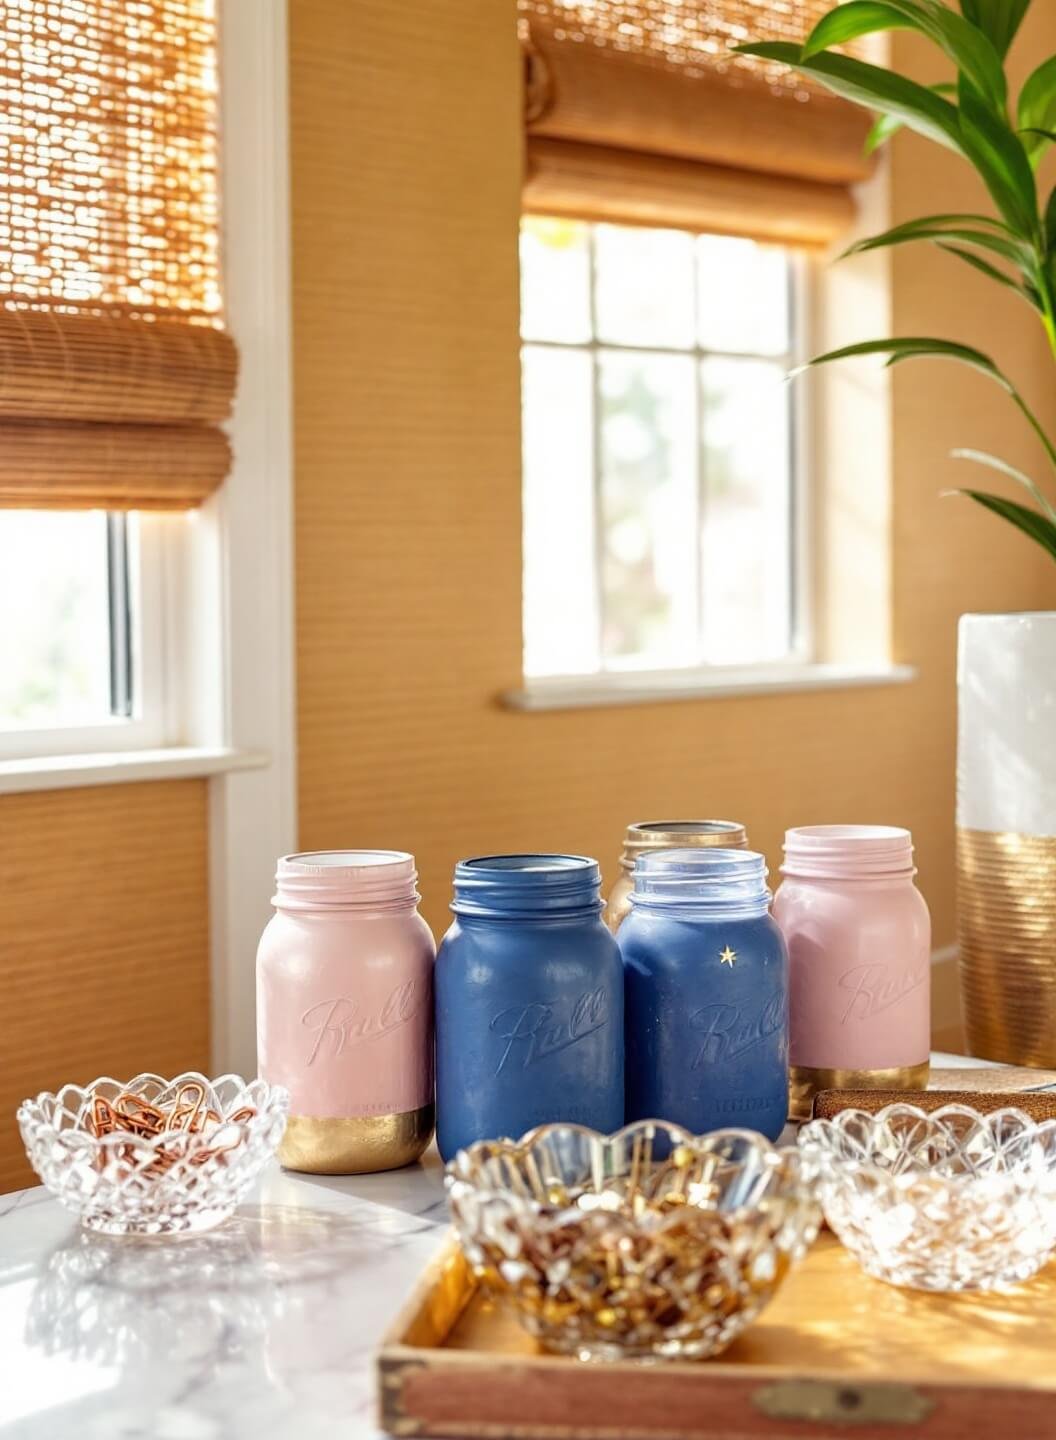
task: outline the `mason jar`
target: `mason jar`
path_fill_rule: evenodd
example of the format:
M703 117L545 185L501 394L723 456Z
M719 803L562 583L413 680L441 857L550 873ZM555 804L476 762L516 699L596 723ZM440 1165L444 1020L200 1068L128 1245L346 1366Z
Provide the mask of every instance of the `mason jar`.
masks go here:
M428 1145L434 1129L432 984L435 949L432 933L418 912L414 856L403 852L352 850L293 854L278 861L275 913L261 937L257 960L258 1067L261 1077L290 1090L290 1114L278 1158L289 1169L331 1174L361 1173L391 1169L412 1163Z
M790 955L792 1116L805 1119L811 1114L814 1096L820 1089L923 1089L928 1082L930 1042L930 920L927 905L914 883L913 848L910 831L895 827L860 825L825 825L794 828L786 831L782 882L775 897L774 915L785 935Z
M754 1130L776 1140L786 1122L788 1103L788 958L781 932L770 915L764 856L747 850L705 848L656 851L639 855L634 866L630 913L617 936L625 973L626 1105L627 1121L655 1118L677 1123L696 1134L728 1126Z
M630 912L630 896L633 886L632 874L636 858L647 851L680 848L715 847L730 849L746 848L748 843L745 827L739 823L725 820L637 821L627 827L622 854L619 861L620 874L608 897L603 918L614 935Z
M478 1139L516 1137L545 1122L576 1122L607 1133L623 1124L623 977L617 946L601 920L600 871L596 860L573 855L530 854L477 857L458 862L454 875L453 923L440 944L436 968L437 1143L444 1160Z

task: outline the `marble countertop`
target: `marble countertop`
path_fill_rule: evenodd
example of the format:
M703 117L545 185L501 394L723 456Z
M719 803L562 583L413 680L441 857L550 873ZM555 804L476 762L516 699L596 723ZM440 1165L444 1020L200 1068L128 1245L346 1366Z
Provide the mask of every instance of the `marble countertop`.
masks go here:
M290 1174L273 1165L229 1222L201 1235L143 1239L102 1237L86 1231L41 1188L0 1195L0 1440L336 1440L372 1440L379 1434L374 1417L373 1355L384 1330L442 1240L447 1221L440 1159L432 1148L422 1164L385 1174L337 1178ZM986 1062L935 1054L933 1065L962 1067Z
M380 1336L440 1243L446 1224L441 1163L433 1150L423 1164L389 1174L336 1178L293 1175L272 1167L231 1220L211 1232L167 1238L125 1239L92 1235L40 1188L0 1196L0 1436L5 1440L272 1440L365 1440L376 1435L372 1358Z

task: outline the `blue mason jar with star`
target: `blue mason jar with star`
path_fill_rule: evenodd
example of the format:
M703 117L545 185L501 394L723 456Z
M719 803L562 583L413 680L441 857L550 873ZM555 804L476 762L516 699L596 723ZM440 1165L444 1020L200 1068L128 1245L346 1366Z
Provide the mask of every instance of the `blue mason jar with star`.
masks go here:
M626 1120L660 1119L676 1123L697 1134L728 1127L754 1130L773 1140L781 1133L788 1113L788 956L783 936L769 912L770 897L764 856L750 851L714 848L645 852L635 862L630 914L616 935L625 972Z

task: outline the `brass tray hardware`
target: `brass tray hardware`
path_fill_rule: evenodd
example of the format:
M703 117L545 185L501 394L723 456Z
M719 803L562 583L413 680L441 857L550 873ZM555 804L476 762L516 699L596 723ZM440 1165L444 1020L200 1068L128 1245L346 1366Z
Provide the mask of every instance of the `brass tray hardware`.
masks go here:
M765 1415L774 1419L806 1420L839 1425L876 1424L920 1424L935 1409L935 1402L909 1386L899 1384L863 1385L828 1381L796 1379L765 1386L753 1394L753 1403Z

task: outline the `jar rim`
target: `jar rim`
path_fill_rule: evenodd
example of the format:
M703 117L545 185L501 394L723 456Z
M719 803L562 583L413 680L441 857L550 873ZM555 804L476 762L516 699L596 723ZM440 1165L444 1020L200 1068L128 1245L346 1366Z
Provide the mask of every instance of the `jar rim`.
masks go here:
M406 908L417 904L420 897L416 887L417 873L414 856L408 852L378 849L330 850L291 853L279 859L276 872L276 891L272 903L276 908L307 911L341 908Z
M523 852L472 857L458 861L455 867L451 908L456 915L485 916L511 919L594 913L602 908L600 866L596 860L586 856L554 852Z
M912 833L904 827L883 825L837 824L796 827L785 831L784 860L780 873L793 877L847 879L895 878L914 875Z
M295 852L279 858L278 870L283 873L321 876L346 871L373 870L395 865L406 866L407 862L414 863L413 855L404 851L377 849L331 849L317 851Z
M500 873L507 877L518 875L535 877L541 874L559 872L586 872L592 868L597 868L597 861L585 856L555 852L497 854L472 857L458 861L455 868L456 880L462 870L471 870L476 873Z
M628 825L627 830L628 839L639 836L644 837L652 834L665 835L721 834L729 835L744 831L745 827L740 822L718 819L692 819L688 820L655 820L634 822Z
M868 824L823 824L793 827L785 831L785 844L801 845L805 848L819 848L850 847L875 849L890 845L911 843L911 831L904 827Z

